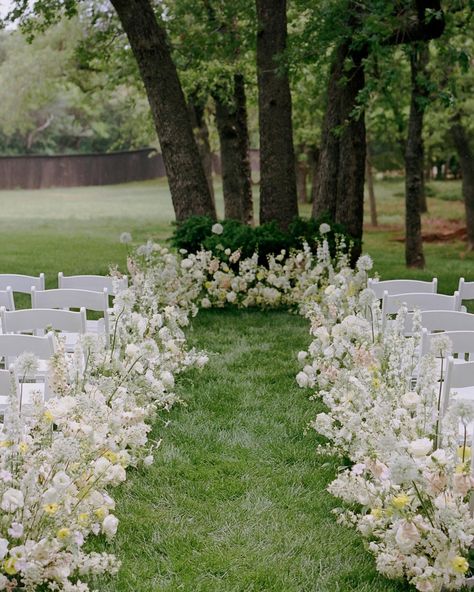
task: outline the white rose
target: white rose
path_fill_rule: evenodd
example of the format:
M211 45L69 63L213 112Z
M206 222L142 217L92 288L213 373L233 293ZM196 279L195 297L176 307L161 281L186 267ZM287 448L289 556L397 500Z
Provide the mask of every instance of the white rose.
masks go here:
M22 491L10 488L4 492L0 508L7 512L15 512L18 508L22 508L24 505L24 497Z
M227 301L230 303L234 303L236 301L237 295L234 291L230 291L226 296Z
M396 532L395 539L399 547L403 552L408 553L413 550L413 549L420 540L421 539L420 534L414 523L402 520Z
M296 380L300 388L307 388L310 384L310 380L308 376L305 372L299 372L296 376Z
M308 356L308 352L304 351L300 351L298 354L298 361L301 363L303 363L307 357Z
M215 223L212 227L211 229L214 234L220 235L222 234L224 229L221 223Z
M410 391L404 394L401 398L402 403L405 407L409 409L413 409L417 406L420 401L420 399L419 395L415 392Z
M431 581L427 579L420 579L416 580L416 589L420 592L434 592L435 589Z
M102 531L106 536L109 539L113 537L116 534L119 521L114 515L110 514L106 516L102 524Z
M181 268L184 269L189 269L193 266L193 262L191 259L187 258L181 262Z
M428 438L421 438L411 442L408 447L408 452L415 457L421 457L425 456L431 452L432 446L432 441Z

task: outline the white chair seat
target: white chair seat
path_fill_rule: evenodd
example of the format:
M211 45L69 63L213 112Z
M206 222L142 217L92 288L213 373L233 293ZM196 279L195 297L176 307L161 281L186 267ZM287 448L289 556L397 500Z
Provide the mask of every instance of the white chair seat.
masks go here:
M467 387L459 387L452 391L450 398L453 400L474 401L474 386L469 386Z

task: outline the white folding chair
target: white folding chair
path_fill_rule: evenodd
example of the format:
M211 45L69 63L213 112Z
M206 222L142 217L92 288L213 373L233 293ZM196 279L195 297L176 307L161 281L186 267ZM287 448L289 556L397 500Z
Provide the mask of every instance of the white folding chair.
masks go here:
M379 281L378 278L368 278L368 288L374 291L377 298L382 299L385 291L390 295L413 293L437 293L437 278L433 278L432 282L418 280L404 279L400 279Z
M466 300L474 300L474 281L466 282L462 276L459 280L458 290L460 294L461 301Z
M3 333L27 333L37 335L44 335L47 331L51 330L60 332L65 339L66 351L73 351L79 335L86 333L86 309L82 308L77 312L67 310L49 309L27 309L9 312L4 308L0 308L0 314Z
M474 331L446 331L441 333L445 337L449 338L451 345L450 353L454 360L454 363L460 362L471 361L474 359ZM440 336L440 333L431 333L425 328L422 329L421 351L421 355L427 355L432 349L433 342ZM438 352L434 352L435 356Z
M385 292L383 296L382 305L382 324L385 329L388 317L397 313L400 308L404 303L407 307L409 312L416 310L424 311L429 310L436 310L459 311L461 304L459 293L455 292L452 296L442 294L426 293L407 293L392 295ZM410 332L411 328L410 317L408 317L406 325L406 332Z
M109 343L110 334L109 323L109 315L108 292L106 288L101 292L87 290L69 289L55 289L42 291L32 290L32 308L77 309L85 308L87 310L103 313L103 317L98 320L87 320L86 329L88 333L104 334L107 346Z
M15 306L14 301L13 292L10 286L7 286L5 290L0 290L0 306L5 308L7 310L11 311L15 310Z
M53 332L43 336L39 336L16 334L0 334L0 358L4 359L5 368L10 367L19 356L26 352L31 353L38 358L38 371L34 377L29 377L21 383L20 388L24 404L30 404L33 393L39 391L46 400L48 393L47 377L48 369L48 361L54 354L56 350L56 346ZM18 379L23 378L18 375Z
M66 276L61 272L58 273L58 288L79 289L101 292L105 289L107 289L109 295L114 296L120 291L125 290L128 286L128 279L126 275L120 278L111 276L91 275L82 275Z
M450 356L448 359L447 371L443 385L442 400L442 405L443 415L446 411L451 399L456 400L467 400L474 401L474 361L465 362L460 364L455 362L454 358Z
M45 290L45 277L43 272L38 276L33 276L18 274L0 274L0 290L6 290L9 286L13 292L18 292L27 294L31 294L31 288L34 287L38 290Z

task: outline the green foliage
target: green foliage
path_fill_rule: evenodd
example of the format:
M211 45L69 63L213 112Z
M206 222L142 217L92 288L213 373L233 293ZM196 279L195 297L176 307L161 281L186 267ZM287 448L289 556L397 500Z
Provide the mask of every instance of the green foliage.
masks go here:
M202 248L210 251L221 260L229 261L225 250L232 252L240 250L242 258L250 257L257 251L260 264L265 264L269 255L278 255L284 250L287 254L293 249L301 249L305 241L314 250L322 237L319 230L322 223L329 224L331 230L325 234L333 254L335 253L337 237L343 236L348 249L352 241L342 225L331 222L327 216L316 219L295 218L290 224L287 232L282 231L274 222L263 224L255 228L234 220L227 220L222 222L223 233L217 234L212 229L215 223L211 218L195 216L188 219L176 225L171 241L174 247L195 253Z

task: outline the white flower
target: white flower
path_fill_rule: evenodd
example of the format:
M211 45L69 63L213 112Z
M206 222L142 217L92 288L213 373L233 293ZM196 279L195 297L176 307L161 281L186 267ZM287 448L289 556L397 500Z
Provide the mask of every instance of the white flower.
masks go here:
M16 372L19 376L32 376L36 374L38 370L38 360L36 356L32 353L28 352L24 352L18 356L14 364Z
M4 511L13 513L18 509L24 507L24 496L22 491L13 488L9 488L4 492L0 506Z
M220 235L222 234L224 229L221 223L215 223L212 227L211 229L214 234Z
M319 233L322 235L329 233L331 230L331 229L330 225L326 223L322 223L319 227Z
M114 515L110 514L103 519L102 527L102 531L109 540L116 534L119 521Z
M401 398L402 403L406 408L411 409L415 409L419 402L420 402L420 398L418 394L417 393L413 391L409 391L404 394Z
M208 300L210 299L206 297L201 300L201 307L204 308L211 308L212 305L210 300Z
M122 232L120 236L120 243L125 244L127 244L131 242L132 241L132 237L130 233L128 232Z
M193 260L188 258L185 258L181 263L181 268L187 270L192 268L194 264Z
M428 455L432 449L432 445L433 445L432 441L428 438L424 437L425 438L420 438L413 441L409 444L408 448L408 452L415 457L422 457Z
M310 384L310 380L308 376L305 372L301 371L296 376L296 380L300 388L305 388L309 386Z
M9 543L6 539L0 538L0 560L4 558L8 552L8 549Z
M297 357L299 362L302 363L305 361L308 355L308 352L304 351L300 351L299 353L298 351L298 355Z
M356 264L357 268L358 269L362 271L369 271L373 266L373 262L370 256L366 254L360 256Z
M154 459L153 455L147 455L143 460L144 465L146 466L150 466L153 464L154 460Z
M408 553L413 550L413 549L420 540L421 538L419 531L413 523L406 520L402 520L399 525L396 532L395 539L399 547L404 553Z
M14 522L12 522L11 526L8 530L8 534L13 538L20 538L23 536L24 528L22 524Z

